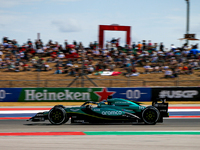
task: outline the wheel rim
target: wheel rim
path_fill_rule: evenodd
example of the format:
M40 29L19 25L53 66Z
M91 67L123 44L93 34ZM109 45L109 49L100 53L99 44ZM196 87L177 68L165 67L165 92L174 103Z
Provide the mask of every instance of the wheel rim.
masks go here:
M149 109L147 109L144 113L144 115L143 116L145 121L149 123L155 123L157 119L157 115L158 116L155 110Z
M64 120L64 115L62 111L58 109L54 110L50 113L50 115L51 121L55 123L55 124L60 123Z

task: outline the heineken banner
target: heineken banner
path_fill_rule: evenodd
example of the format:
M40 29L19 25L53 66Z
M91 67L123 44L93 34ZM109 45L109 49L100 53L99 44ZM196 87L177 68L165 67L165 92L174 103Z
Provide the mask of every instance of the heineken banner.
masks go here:
M137 101L151 101L151 88L0 88L0 101L5 102L53 102L57 101L70 102L74 102L95 101L101 101L106 100L109 95L111 95L115 98L123 98L132 100Z
M101 90L101 88L79 88L25 88L23 89L22 90L19 99L19 101L27 102L32 101L54 101L68 101L73 102L90 101L98 101L98 95L97 95L94 93Z

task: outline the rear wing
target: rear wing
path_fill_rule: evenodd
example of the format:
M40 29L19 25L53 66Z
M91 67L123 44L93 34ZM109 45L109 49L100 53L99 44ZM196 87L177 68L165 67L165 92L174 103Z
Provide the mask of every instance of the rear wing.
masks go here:
M152 106L156 107L160 112L161 117L169 117L168 108L168 103L165 102L165 99L159 99L159 101L160 101L162 102L158 102L158 100L154 101L152 102Z

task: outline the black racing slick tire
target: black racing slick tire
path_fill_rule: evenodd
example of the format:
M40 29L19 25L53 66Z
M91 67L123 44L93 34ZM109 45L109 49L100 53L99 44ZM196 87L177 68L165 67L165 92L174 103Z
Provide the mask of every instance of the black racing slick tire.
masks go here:
M60 125L66 123L69 119L69 117L67 117L67 114L65 110L63 109L65 108L59 107L55 107L51 109L48 114L48 120L52 123L50 124L56 125Z
M142 118L145 124L150 125L155 125L159 119L160 115L160 113L158 109L152 106L149 106L145 108L142 113Z

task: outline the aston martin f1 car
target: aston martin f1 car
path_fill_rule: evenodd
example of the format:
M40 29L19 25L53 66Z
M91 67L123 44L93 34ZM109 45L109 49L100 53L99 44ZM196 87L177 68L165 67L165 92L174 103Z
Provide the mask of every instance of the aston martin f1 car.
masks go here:
M36 115L29 119L29 120L34 122L41 121L49 120L51 124L58 125L59 125L66 123L71 117L71 123L113 123L138 122L142 122L149 125L154 125L159 122L163 122L163 117L169 117L168 110L168 103L163 102L159 103L157 101L153 102L151 106L146 107L141 105L140 103L124 99L118 98L111 98L106 100L108 101L106 102L98 102L88 101L79 107L71 107L69 108L62 105L57 105L48 111L37 113Z

